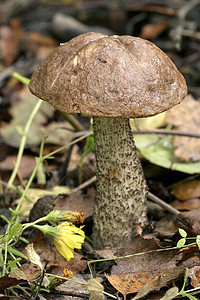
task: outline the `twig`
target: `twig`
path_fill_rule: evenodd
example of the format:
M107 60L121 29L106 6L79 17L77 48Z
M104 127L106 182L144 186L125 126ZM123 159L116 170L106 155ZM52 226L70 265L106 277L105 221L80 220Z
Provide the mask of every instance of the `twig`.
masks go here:
M182 131L176 130L158 129L154 129L150 130L132 130L130 131L134 134L152 134L169 135L174 135L186 137L195 138L200 138L200 134L198 133L194 133ZM93 132L85 131L81 132L77 132L77 136L87 135L88 136L93 135Z
M77 192L91 184L95 182L96 180L96 176L95 176L91 177L91 178L80 185L72 190L70 193L71 194Z
M196 138L200 138L200 134L196 133L185 132L177 130L158 129L154 129L150 131L148 130L132 130L132 133L135 134L153 134L151 133L166 135L174 135L187 137Z
M180 212L179 211L168 204L161 199L150 192L148 192L148 198L162 207L171 213L177 216L181 215L180 214Z

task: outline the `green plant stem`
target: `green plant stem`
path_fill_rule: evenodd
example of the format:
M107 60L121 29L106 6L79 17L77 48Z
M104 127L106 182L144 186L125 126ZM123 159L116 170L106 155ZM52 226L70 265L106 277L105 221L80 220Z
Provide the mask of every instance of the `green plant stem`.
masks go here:
M84 131L85 129L77 119L72 115L64 114L65 119L73 126L76 131Z
M45 216L41 218L34 221L35 222L28 223L23 225L22 232L28 228L30 227L34 227L34 225L36 225L38 223L46 221L48 219L47 216Z
M46 139L43 139L41 144L39 157L37 158L36 159L36 164L34 169L29 179L27 184L21 197L15 210L16 211L18 211L19 210L26 195L28 191L28 189L29 189L36 174L40 164L45 160L45 155L43 158L43 151L45 140Z
M43 101L39 99L34 108L28 120L24 129L23 134L21 140L19 149L16 162L12 173L10 178L8 182L8 187L9 189L12 185L17 174L22 157L24 150L25 145L27 137L27 134L30 128L31 124L39 109Z
M181 247L175 247L163 248L155 250L146 251L127 255L116 257L109 258L105 259L92 260L88 261L88 264L90 268L90 264L100 262L114 260L129 258L136 256L144 255L147 254L155 252L169 251L170 250L180 249L182 248L191 246L196 245L196 242L190 244L184 245Z

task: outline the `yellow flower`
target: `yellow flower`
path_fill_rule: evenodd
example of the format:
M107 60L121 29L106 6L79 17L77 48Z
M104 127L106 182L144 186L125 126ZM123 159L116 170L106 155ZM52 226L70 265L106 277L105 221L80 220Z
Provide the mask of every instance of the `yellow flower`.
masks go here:
M85 238L85 234L83 230L80 228L84 227L82 226L79 228L72 224L68 222L64 222L57 226L58 232L53 241L57 249L60 253L63 256L69 261L70 259L74 257L73 251L76 247L76 249L81 249L83 243Z
M67 211L63 213L64 217L68 220L69 220L74 223L83 223L83 215L84 215L82 211L78 212Z
M67 278L73 279L71 278L73 278L73 272L70 270L66 268L65 267L63 271L64 275L63 276Z
M66 221L62 223L55 227L53 227L49 225L35 225L33 226L43 232L44 235L46 235L50 236L53 240L53 242L57 249L63 257L65 257L68 261L72 258L74 257L74 249L81 249L83 243L85 238L85 234L83 230L82 231L83 225L79 228L74 225L73 224Z

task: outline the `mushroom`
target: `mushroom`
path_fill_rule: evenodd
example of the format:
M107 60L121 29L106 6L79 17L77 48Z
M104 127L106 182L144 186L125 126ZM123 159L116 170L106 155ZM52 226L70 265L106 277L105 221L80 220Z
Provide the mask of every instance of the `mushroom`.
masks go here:
M34 72L29 85L30 91L38 97L49 102L57 109L68 114L75 114L79 113L85 116L93 117L93 127L95 143L97 184L96 189L96 199L94 205L94 222L93 235L95 247L100 249L109 246L122 246L134 237L136 223L142 227L147 224L146 205L147 187L142 168L134 143L129 124L129 118L146 117L155 115L169 109L182 101L187 93L187 87L184 79L168 56L153 44L138 37L126 36L108 36L104 34L91 32L74 38L55 49L41 64Z

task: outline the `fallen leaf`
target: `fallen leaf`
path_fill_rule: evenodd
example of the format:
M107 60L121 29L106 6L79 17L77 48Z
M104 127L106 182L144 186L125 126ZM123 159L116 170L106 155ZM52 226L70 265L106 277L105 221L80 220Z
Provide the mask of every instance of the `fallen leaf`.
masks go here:
M137 294L132 300L136 300L141 298L148 294L152 289L152 285L149 283L147 283L143 285L140 289Z
M174 148L172 144L172 137L170 136L160 138L160 136L155 134L149 135L145 134L139 135L141 134L135 134L134 138L136 146L142 156L149 161L154 164L166 168L186 173L191 174L199 173L200 167L200 161L196 162L183 162L174 155Z
M41 270L39 266L33 263L27 262L23 264L20 268L20 272L22 272L23 273L25 277L28 282L32 282L38 278L41 274ZM19 277L19 274L18 275Z
M158 276L152 280L153 279L148 278L147 271L147 273L142 275L145 277L139 276L136 279L136 275L131 276L129 275L119 274L122 276L115 275L113 274L109 276L110 275L106 275L106 277L110 283L111 284L121 293L122 293L124 297L128 294L134 293L139 291L144 285L149 284L150 288L150 291L154 290L157 284L158 284L159 278Z
M157 128L164 126L166 117L165 115L166 113L164 112L159 114L158 114L155 116L143 118L140 118L130 119L130 125L132 129L138 129L149 130Z
M165 293L164 297L163 297L159 300L169 300L173 299L178 295L179 289L177 287L173 287L171 288Z
M36 164L35 158L33 156L23 155L19 168L19 172L23 179L27 178L32 172ZM14 167L14 163L16 162L17 156L15 155L9 155L1 162L0 163L0 167L1 171L12 171Z
M154 39L158 37L164 30L166 30L169 25L169 21L167 20L163 20L159 22L154 24L147 24L143 26L141 32L140 37L146 39Z
M87 299L88 299L89 292L85 289L85 285L87 284L87 282L83 277L83 276L79 274L75 274L72 279L78 281L76 282L70 281L66 281L62 284L57 287L57 289L61 294L62 292L65 293L67 295L73 295L73 293L76 295L82 296L83 299L85 295L86 300ZM85 284L84 285L77 283L77 282L81 282ZM70 297L65 296L63 296L67 298L66 299Z
M36 252L34 249L33 244L34 243L30 243L30 245L29 243L25 249L26 251L26 255L30 262L39 266L42 271L43 268L41 262L40 257Z
M200 133L200 117L199 119L200 111L200 105L199 101L194 100L194 98L189 94L182 103L171 109L166 113L166 122L175 126L175 129L182 131L194 133ZM183 161L190 162L195 162L200 160L200 139L196 138L185 137L175 136L173 139L173 145L175 148L174 153L176 157Z
M115 257L115 254L118 249L121 249L119 248L107 248L109 249L95 250L95 251L99 256L105 259L109 259Z
M188 212L182 212L181 214L187 221L190 224L191 232L192 230L191 234L194 235L199 235L200 233L200 209L195 209L197 210L186 211Z
M177 220L177 216L173 215L175 216L169 216L163 217L161 220L156 223L156 226L154 230L156 232L161 236L164 237L170 237L174 235L177 231L178 229Z
M7 276L3 276L5 277L1 277L0 280L0 291L3 291L8 288L19 284L25 281L21 279L18 279ZM3 297L2 299L4 299Z
M177 198L180 200L187 200L187 199L200 197L200 180L198 179L190 179L190 178L183 181L176 183L173 187L172 192L176 198Z
M45 130L48 136L46 142L51 144L58 145L65 145L70 142L73 138L74 134L74 129L71 124L70 124L67 122L52 122L47 126L46 125Z
M21 27L21 23L19 19L11 19L10 23L10 27L5 25L0 27L0 58L2 61L5 67L6 67L10 66L16 57L18 53L19 45L23 37L23 31Z
M89 300L104 300L105 298L104 293L103 295L104 288L101 284L101 283L98 282L97 279L89 279L87 283L86 288L90 293Z
M27 279L23 271L17 268L13 268L8 276L12 278L16 278L18 280L23 280L27 281Z
M107 278L112 285L125 296L130 293L134 293L139 291L141 287L148 283L150 284L152 290L158 290L170 282L176 279L185 272L185 267L191 267L196 263L192 260L188 259L181 261L183 255L176 250L163 250L159 247L158 242L154 239L145 239L139 236L137 236L131 245L129 245L124 249L118 250L115 254L115 256L122 256L136 253L137 255L132 257L121 259L116 260L116 265L112 267L111 275L106 275ZM137 253L141 253L140 255Z
M181 201L177 200L171 203L170 204L170 205L178 210L182 211L200 209L200 199L196 198L192 198L194 199L184 200L186 201Z
M20 143L22 135L16 128L17 127L23 130L36 104L37 98L33 95L29 91L27 86L24 86L22 90L20 91L19 96L19 100L15 103L14 103L10 109L10 113L12 117L11 122L1 128L1 134L3 139L5 143L14 147L18 147ZM44 101L41 106L30 127L29 131L27 135L26 147L33 145L39 145L43 138L43 135L41 130L41 126L47 122L47 118L53 115L54 109L50 104Z
M189 276L191 280L191 284L194 288L199 287L200 287L200 266L195 266L191 268L188 271L188 278Z

